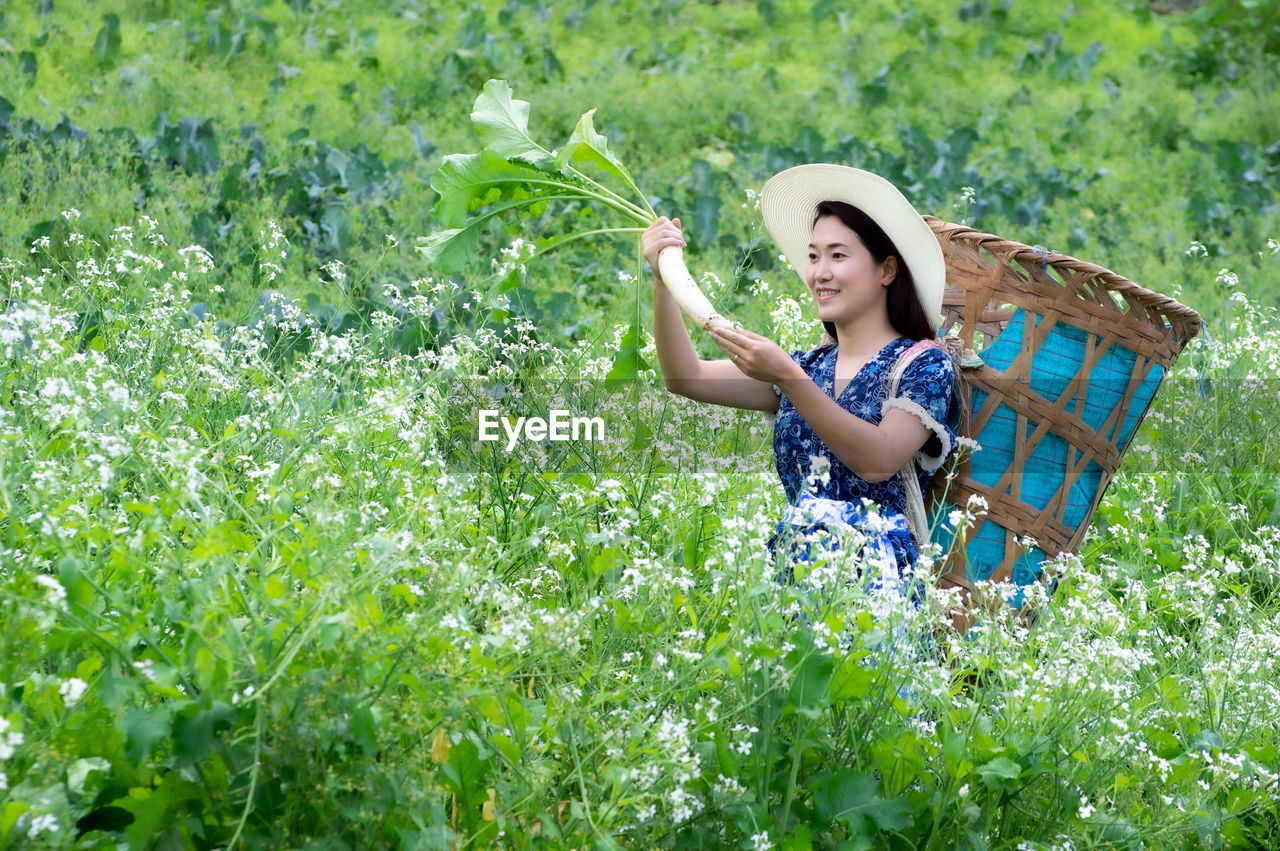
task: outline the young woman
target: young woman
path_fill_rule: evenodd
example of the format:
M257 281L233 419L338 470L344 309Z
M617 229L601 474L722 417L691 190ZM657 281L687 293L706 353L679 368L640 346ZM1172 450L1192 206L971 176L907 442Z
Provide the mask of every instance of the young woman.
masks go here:
M940 248L930 228L892 184L869 172L837 165L813 164L790 169L772 177L762 190L761 207L766 226L809 289L818 315L833 343L789 354L767 338L741 328L710 331L727 358L709 361L699 359L676 305L658 275L657 256L664 247L685 245L678 220L660 219L643 234L643 251L655 275L655 339L667 389L695 400L777 414L774 435L775 462L790 506L779 531L858 528L869 536L889 582L905 579L919 551L907 519L909 476L925 491L932 476L954 450L956 434L949 425L956 369L943 348L917 341L934 339L946 272ZM877 517L867 512L864 499L880 507Z

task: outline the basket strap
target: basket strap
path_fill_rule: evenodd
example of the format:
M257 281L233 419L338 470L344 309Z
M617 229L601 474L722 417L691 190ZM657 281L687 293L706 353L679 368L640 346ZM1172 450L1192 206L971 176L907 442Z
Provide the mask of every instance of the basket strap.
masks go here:
M918 546L923 546L929 539L929 528L924 506L923 496L915 470L916 463L914 454L904 467L898 474L906 495L905 514L909 527ZM906 370L919 355L931 348L946 348L934 340L922 340L911 346L900 355L891 370L887 380L886 400L897 397L901 379Z

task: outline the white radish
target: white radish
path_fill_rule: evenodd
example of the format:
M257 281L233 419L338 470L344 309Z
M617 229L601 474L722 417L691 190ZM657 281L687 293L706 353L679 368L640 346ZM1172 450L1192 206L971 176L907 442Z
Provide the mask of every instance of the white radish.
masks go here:
M658 271L662 281L680 308L703 330L733 327L731 322L716 312L710 302L700 290L688 270L683 260L683 250L678 246L667 246L658 254Z

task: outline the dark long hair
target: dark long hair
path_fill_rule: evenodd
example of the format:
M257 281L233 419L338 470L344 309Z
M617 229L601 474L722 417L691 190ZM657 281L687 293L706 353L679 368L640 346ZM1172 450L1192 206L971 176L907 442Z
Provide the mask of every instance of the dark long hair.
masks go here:
M855 206L839 201L824 201L818 205L813 224L828 216L834 216L856 234L877 264L882 264L890 255L897 258L897 274L888 287L887 306L890 324L901 335L916 340L932 339L936 332L917 295L912 275L902 256L880 226L867 214ZM823 326L833 340L837 339L836 326L830 322L823 322Z

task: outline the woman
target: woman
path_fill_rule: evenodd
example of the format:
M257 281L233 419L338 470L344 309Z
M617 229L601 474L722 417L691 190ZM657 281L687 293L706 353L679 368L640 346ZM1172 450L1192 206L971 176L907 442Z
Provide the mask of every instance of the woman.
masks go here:
M774 439L776 466L790 505L779 530L856 529L868 534L886 582L897 587L913 566L919 546L904 515L910 504L908 475L923 489L956 445L955 432L948 426L956 369L941 346L916 344L934 338L945 274L942 252L930 228L892 184L869 172L837 165L815 164L792 168L769 179L761 194L764 223L810 290L818 316L834 343L789 355L769 339L743 329L717 329L709 332L728 358L710 361L699 360L677 306L658 275L657 254L668 245L684 246L679 220L660 219L643 234L643 250L655 276L655 341L667 389L695 400L777 414ZM863 499L878 504L880 515L867 513ZM916 530L922 530L922 516L914 511ZM808 553L791 545L793 559ZM896 364L901 374L895 382L889 377Z

